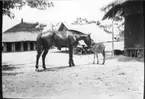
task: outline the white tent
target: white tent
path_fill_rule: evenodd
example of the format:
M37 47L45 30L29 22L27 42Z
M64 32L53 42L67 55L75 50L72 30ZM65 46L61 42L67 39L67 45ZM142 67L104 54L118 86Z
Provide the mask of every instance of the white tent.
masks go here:
M86 34L92 33L91 34L91 38L96 42L101 42L112 41L112 35L107 33L98 26L96 24L92 23L93 24L79 25L71 25L64 23L67 28L70 29L77 30Z

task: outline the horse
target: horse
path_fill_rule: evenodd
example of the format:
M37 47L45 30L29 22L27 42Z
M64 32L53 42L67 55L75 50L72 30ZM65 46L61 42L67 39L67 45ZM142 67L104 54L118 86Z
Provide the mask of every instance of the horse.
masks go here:
M36 45L37 54L36 57L36 63L35 67L36 69L34 70L38 70L38 65L39 59L41 55L42 54L42 66L44 70L46 69L45 62L45 58L49 50L52 46L54 46L58 48L58 50L61 50L61 48L66 47L69 49L69 67L74 66L75 66L73 59L73 48L77 46L79 42L77 41L83 40L88 47L90 47L91 43L91 39L90 34L85 34L79 31L73 30L67 30L65 31L49 31L41 33L37 36ZM43 52L43 55L42 53Z
M106 63L105 62L105 45L102 43L96 43L93 41L91 41L91 50L93 51L94 55L93 65L94 63L95 65L95 55L97 58L97 64L99 64L98 54L101 53L103 57L103 63L102 64Z

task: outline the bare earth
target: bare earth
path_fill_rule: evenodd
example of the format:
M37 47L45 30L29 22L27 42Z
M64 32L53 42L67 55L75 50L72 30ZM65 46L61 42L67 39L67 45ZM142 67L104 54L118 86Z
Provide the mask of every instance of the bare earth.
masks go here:
M106 55L107 57L105 65L97 64L92 64L93 60L93 55L84 55L82 56L74 55L74 61L76 65L75 67L68 67L68 54L64 53L59 53L58 50L52 49L54 50L50 50L46 57L46 64L47 70L44 71L42 68L42 60L40 57L39 66L40 71L36 73L35 69L36 51L23 52L7 53L2 53L2 73L3 97L10 98L38 98L57 99L143 99L144 77L144 64L143 59L136 59L123 56L112 56L114 57L109 56L109 53ZM100 63L102 62L102 58L100 54L101 59Z

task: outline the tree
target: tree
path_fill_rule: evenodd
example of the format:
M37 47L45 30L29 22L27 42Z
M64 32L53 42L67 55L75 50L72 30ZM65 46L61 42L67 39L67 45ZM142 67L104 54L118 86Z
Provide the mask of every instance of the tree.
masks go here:
M37 22L35 27L39 30L43 31L43 29L48 25L41 23L39 23Z
M3 11L3 15L6 15L10 17L10 18L14 18L14 12L13 14L10 10L15 8L20 10L24 5L30 6L32 8L36 8L40 10L44 10L48 7L53 7L54 6L53 2L51 2L47 0L3 0L3 5L2 9Z
M108 24L102 24L101 21L88 20L85 18L77 17L79 18L75 18L77 19L71 23L74 25L81 25L90 24L94 23L95 24L100 28L102 29L107 33L111 34L112 32L112 23ZM119 33L118 37L119 36L123 36L124 30L124 18L120 16L116 16L114 19L114 25L118 31Z
M71 23L74 25L81 25L88 24L88 20L85 18L78 17L79 18L75 18L77 19Z

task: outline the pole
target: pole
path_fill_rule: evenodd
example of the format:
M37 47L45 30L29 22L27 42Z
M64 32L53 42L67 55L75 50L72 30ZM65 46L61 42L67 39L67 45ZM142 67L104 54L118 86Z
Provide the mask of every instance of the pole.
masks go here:
M112 22L112 56L114 56L114 5L112 5L113 7L113 11L112 16L113 14L112 19L113 17Z

